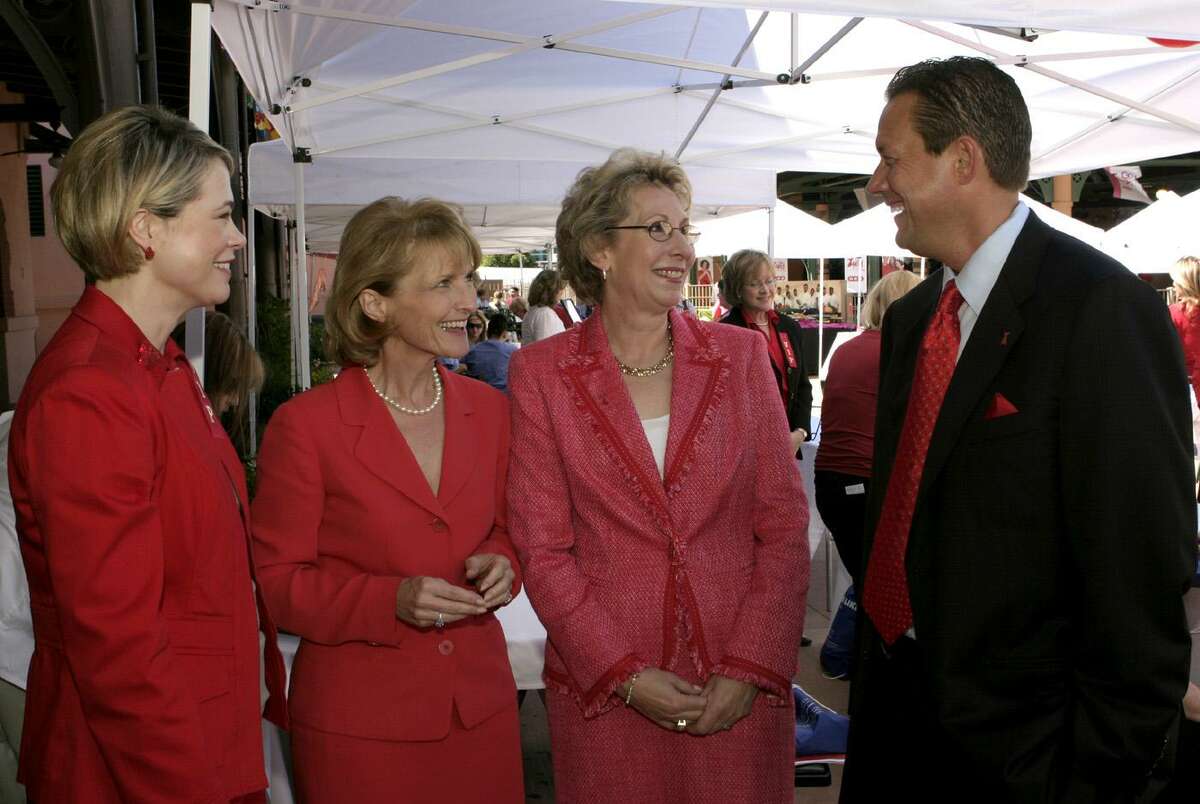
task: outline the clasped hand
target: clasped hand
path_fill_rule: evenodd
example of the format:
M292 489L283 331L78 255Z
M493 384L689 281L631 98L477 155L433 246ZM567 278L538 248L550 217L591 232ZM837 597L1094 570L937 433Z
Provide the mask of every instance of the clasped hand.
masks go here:
M465 589L441 578L426 576L414 576L407 578L398 585L396 596L396 617L408 624L421 629L435 626L440 614L444 625L483 613L507 601L515 574L507 557L499 554L478 554L468 557L465 562L466 576L478 591Z
M687 720L686 733L701 736L731 728L734 723L748 715L758 691L755 686L717 675L711 677L703 688L690 683L675 674L656 668L648 668L639 673L629 705L662 728L678 731L678 721ZM623 699L628 692L628 682L619 691Z

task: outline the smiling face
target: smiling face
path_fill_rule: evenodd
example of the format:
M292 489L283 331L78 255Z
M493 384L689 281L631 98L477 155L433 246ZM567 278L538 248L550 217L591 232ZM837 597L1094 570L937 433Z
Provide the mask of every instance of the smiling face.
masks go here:
M882 195L892 211L897 228L896 244L923 256L944 260L952 245L948 242L959 207L955 171L956 150L952 145L936 156L927 152L923 141L913 124L913 111L918 98L913 92L896 95L886 106L881 116L876 143L881 159L867 187L870 192Z
M189 309L223 303L228 298L232 262L236 253L247 241L232 220L233 199L228 171L220 161L214 160L202 181L199 195L183 207L179 215L173 218L154 218L149 241L155 256L144 264L142 269L150 272L159 285L165 305L182 313Z
M742 289L743 305L747 312L756 313L764 313L774 309L774 296L775 288L773 276L773 267L765 261L760 261L756 267L748 274L746 282Z
M689 218L679 199L671 190L659 185L643 185L631 191L627 212L619 225L643 226L659 221L669 222L675 228L666 242L655 241L646 230L626 229L611 231L609 243L590 256L592 264L606 273L605 302L627 306L652 314L662 314L679 303L683 294L689 268L695 259L694 247L678 229L688 225Z
M433 358L440 356L462 358L469 349L466 327L467 319L475 308L475 267L459 250L436 245L420 246L412 270L397 282L391 294L381 299L382 305L372 316L382 315L392 322L391 340L414 352Z

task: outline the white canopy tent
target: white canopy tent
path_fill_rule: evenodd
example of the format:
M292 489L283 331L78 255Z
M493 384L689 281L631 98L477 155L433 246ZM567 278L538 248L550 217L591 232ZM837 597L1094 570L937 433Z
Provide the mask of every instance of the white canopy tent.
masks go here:
M1200 47L1166 48L1140 37L1146 33L1200 37L1200 12L1154 0L1130 10L1110 0L1093 0L1086 9L1067 2L1013 5L1010 0L981 0L965 13L945 1L930 7L954 22L891 19L911 12L911 4L894 0L790 4L797 14L584 0L500 0L486 4L465 0L311 0L309 4L266 0L214 0L212 23L251 91L300 160L290 168L299 244L304 244L306 199L323 207L341 203L305 187L322 164L336 157L363 162L359 170L399 195L429 194L419 184L400 181L416 160L426 165L416 171L443 187L447 171L463 186L482 184L497 162L582 165L599 163L616 147L626 145L676 154L694 177L701 167L870 173L875 164L874 131L886 82L903 62L968 53L993 58L1015 75L1034 118L1033 173L1045 176L1200 149ZM1041 32L1035 42L956 23L1015 24L1022 18L1043 26L1054 11L1072 14L1069 27L1095 33ZM480 207L523 202L507 197L485 200ZM297 297L307 295L297 274ZM464 204L452 191L441 195Z
M1200 256L1200 190L1182 197L1172 194L1157 201L1105 233L1102 246L1105 250L1137 274L1167 273L1181 256Z
M706 218L693 215L693 222L702 233L695 245L697 255L731 255L740 249L756 249L775 257L796 258L825 256L828 234L832 227L827 223L784 202L778 202L773 206L722 218Z
M375 159L334 154L304 167L304 193L308 203L306 240L311 251L335 252L345 223L359 208L387 194L408 197L432 196L460 204L484 249L495 253L542 249L552 240L563 193L587 162L478 159ZM693 218L705 219L772 205L777 191L774 172L699 166L688 173L693 186ZM294 166L287 145L281 140L251 145L249 157L249 204L268 214L290 218L295 216Z

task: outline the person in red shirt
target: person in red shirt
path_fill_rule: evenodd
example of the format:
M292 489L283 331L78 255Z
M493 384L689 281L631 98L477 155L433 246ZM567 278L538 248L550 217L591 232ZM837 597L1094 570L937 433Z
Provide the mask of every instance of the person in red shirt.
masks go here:
M878 390L880 353L880 329L887 307L921 282L917 276L908 271L896 271L882 278L868 294L863 311L864 331L842 345L831 357L828 376L823 386L821 437L814 465L814 481L818 511L833 537L843 562L856 584L860 581L865 506L871 473L874 425Z
M1177 301L1169 307L1172 320L1181 338L1186 366L1193 389L1200 401L1200 257L1188 256L1178 260L1170 272L1174 285Z
M130 106L99 118L74 141L51 192L57 228L65 247L92 282L34 365L17 406L10 438L10 482L29 587L35 643L29 674L19 777L32 801L80 804L265 802L258 631L265 633L267 716L286 728L283 700L284 668L271 618L253 584L246 488L242 466L191 365L168 335L188 310L226 301L234 255L247 242L232 220L231 156L189 121L154 107Z

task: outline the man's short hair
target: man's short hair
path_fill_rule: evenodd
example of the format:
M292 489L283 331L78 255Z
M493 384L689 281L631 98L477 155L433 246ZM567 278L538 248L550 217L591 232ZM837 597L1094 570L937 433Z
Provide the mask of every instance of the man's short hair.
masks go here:
M1023 190L1028 180L1032 132L1028 109L1015 80L989 60L975 57L953 57L945 60L930 59L900 69L888 85L885 95L889 101L902 94L912 92L917 98L913 113L914 128L922 138L927 152L936 156L962 135L969 135L981 144L990 177L1002 188L1017 191Z
M494 315L488 321L486 332L487 339L498 339L503 337L508 327L508 323L504 316L500 315Z

